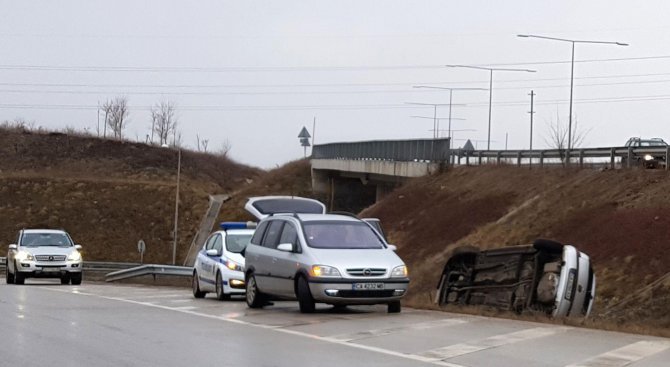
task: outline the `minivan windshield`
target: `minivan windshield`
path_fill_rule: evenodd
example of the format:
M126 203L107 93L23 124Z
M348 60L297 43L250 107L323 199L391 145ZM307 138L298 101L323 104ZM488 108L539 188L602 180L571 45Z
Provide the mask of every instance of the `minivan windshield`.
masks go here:
M24 233L21 239L21 246L26 247L41 247L45 246L64 247L68 247L72 246L72 242L66 234L62 233Z
M241 253L246 247L250 242L252 234L226 234L226 247L227 251L234 253Z
M364 222L346 221L312 221L304 223L303 227L308 246L315 248L330 249L379 249L383 248L383 242L370 226Z

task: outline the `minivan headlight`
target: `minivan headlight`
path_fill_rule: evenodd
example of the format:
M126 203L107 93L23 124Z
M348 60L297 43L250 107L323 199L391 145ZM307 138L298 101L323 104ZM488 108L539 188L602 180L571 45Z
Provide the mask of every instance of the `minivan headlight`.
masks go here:
M80 261L82 258L80 252L76 251L70 253L67 258L68 261Z
M648 154L647 153L644 157L644 159L647 161L652 160L655 158L652 155Z
M401 277L403 278L408 277L408 271L407 267L403 265L404 266L398 266L393 269L391 275L391 277Z
M314 277L341 277L341 275L339 271L335 268L330 266L320 265L313 265L310 272L311 273L310 275Z

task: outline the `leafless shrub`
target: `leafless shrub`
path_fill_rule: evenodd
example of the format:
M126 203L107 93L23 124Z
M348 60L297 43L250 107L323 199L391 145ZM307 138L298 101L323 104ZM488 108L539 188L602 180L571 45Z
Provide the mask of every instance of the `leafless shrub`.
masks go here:
M106 136L106 128L109 127L114 135L114 138L118 139L122 139L123 135L123 131L128 121L129 110L128 109L128 99L125 97L117 97L107 101L102 105L102 109L105 113L105 129L102 135Z
M151 110L152 121L151 134L151 141L154 142L154 133L158 136L158 145L168 144L169 135L173 134L173 145L176 145L176 129L178 122L176 115L176 107L173 101L161 101L154 106Z

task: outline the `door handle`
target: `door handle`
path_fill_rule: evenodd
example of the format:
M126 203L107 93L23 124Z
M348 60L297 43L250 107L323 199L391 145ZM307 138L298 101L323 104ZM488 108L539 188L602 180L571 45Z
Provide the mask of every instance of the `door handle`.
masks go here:
M278 259L277 258L273 258L272 261L274 263L276 263Z

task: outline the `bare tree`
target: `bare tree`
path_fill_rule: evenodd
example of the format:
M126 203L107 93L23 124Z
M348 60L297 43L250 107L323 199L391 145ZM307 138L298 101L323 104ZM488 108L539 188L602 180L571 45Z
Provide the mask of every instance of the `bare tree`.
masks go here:
M220 148L215 154L218 156L226 158L232 148L232 145L228 139L225 139L221 144Z
M152 124L152 134L151 141L154 141L153 135L156 134L159 140L159 145L168 144L168 139L171 134L173 135L173 144L176 144L176 129L178 121L176 114L176 107L174 103L170 101L161 101L151 108Z
M123 135L123 131L125 128L128 121L129 110L128 109L128 101L127 97L117 97L107 101L102 105L102 109L105 113L105 127L109 127L112 131L115 139L121 139ZM104 134L106 136L106 128Z
M551 149L555 149L559 151L562 163L565 161L566 151L569 145L571 150L580 147L583 143L589 131L577 130L577 118L574 119L575 122L572 137L572 143L568 145L568 127L561 123L559 116L557 112L556 120L548 122L549 131L549 135L545 138L545 142Z
M199 135L197 133L196 135L197 145L197 149L199 152L203 152L207 153L207 149L209 140L207 139L200 139Z

